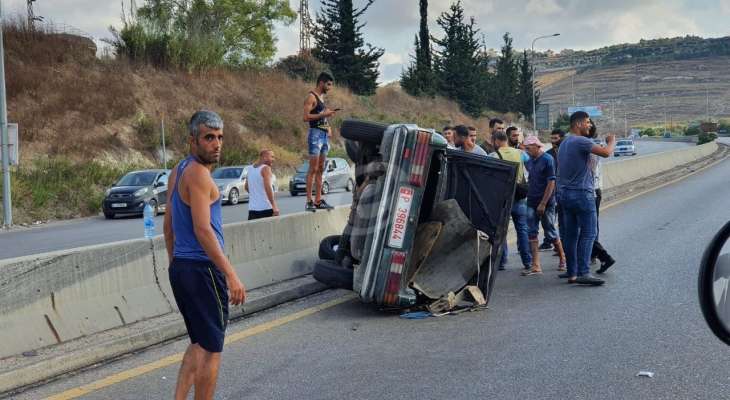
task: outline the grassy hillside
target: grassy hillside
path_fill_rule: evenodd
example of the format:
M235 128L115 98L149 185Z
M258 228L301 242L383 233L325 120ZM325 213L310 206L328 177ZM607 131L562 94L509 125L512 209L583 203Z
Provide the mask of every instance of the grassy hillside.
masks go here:
M277 154L278 162L274 169L279 177L286 177L305 155L306 127L301 119L304 96L314 86L270 70L231 71L219 70L196 74L129 65L121 61L96 59L88 41L66 35L35 34L13 27L5 27L7 86L9 121L19 123L21 134L21 165L13 174L13 198L15 223L26 223L38 220L57 219L96 214L105 188L123 172L135 168L159 166L160 124L164 117L167 145L177 159L186 153L186 121L197 108L208 108L219 112L224 117L226 138L222 164L252 163L261 148L272 148ZM344 109L334 121L335 126L350 117L389 122L411 122L426 127L439 127L449 123L472 124L485 131L487 119L474 120L462 114L456 104L442 99L419 99L408 96L396 86L386 86L371 97L359 97L338 86L329 98L329 104ZM335 129L334 154L344 154L339 133Z
M706 119L708 96L710 116L713 121L730 116L730 58L725 56L676 61L665 61L613 66L595 66L583 69L567 69L538 75L537 79L541 83L542 91L541 102L550 104L553 120L559 112L566 112L567 107L573 104L573 93L577 105L601 104L604 108L603 126L607 126L618 132L623 133L625 117L628 126L663 124L683 123Z

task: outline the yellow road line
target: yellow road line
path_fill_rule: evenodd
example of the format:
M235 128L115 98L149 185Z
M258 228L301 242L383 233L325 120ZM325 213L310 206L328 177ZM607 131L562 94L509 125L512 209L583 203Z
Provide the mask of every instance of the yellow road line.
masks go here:
M178 353L147 364L118 373L85 385L80 386L46 398L46 400L65 400L74 399L110 386L180 362L184 353ZM347 295L319 305L258 325L226 337L225 343L230 344L265 332L276 328L291 322L346 302L354 298L354 294L347 294Z

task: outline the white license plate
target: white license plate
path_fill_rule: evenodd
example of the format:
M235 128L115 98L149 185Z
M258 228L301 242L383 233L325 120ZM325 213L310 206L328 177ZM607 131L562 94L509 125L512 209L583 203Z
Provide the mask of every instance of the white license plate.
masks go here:
M112 203L111 206L113 208L126 208L127 206L127 204L125 203Z
M406 187L401 187L399 190L397 205L396 206L394 219L391 226L388 244L390 247L400 249L402 248L406 229L410 213L413 194L413 189Z

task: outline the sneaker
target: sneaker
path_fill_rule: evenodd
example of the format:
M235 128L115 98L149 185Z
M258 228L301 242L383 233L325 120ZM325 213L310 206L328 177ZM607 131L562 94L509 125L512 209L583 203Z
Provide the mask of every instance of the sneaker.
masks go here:
M597 286L604 285L605 281L599 278L597 278L589 274L577 277L576 281L574 281L578 284Z
M612 266L615 264L615 259L609 256L609 259L606 261L601 263L601 267L595 273L602 274Z
M545 251L550 250L553 248L552 244L548 243L543 243L539 246L539 250L541 251Z
M334 207L330 205L323 199L318 203L317 202L316 207L317 209L330 210L334 208Z
M309 211L313 212L316 211L316 208L313 202L311 201L307 201L305 207L305 211Z

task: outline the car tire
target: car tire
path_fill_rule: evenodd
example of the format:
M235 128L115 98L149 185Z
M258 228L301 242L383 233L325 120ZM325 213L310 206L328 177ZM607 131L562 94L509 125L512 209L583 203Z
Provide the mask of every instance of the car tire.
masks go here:
M321 193L324 195L328 194L330 189L329 185L326 181L322 183L321 189Z
M228 197L228 204L233 205L235 205L239 203L239 193L237 189L236 188L232 188L229 192Z
M290 195L293 197L297 197L298 196L298 192L292 191L290 191Z
M314 279L324 284L334 288L353 290L353 270L348 268L343 267L330 260L318 260L315 264L313 274Z
M108 219L113 219L115 218L115 214L113 213L104 211L103 213L105 218Z
M381 143L384 133L388 126L389 125L378 123L356 120L345 120L342 124L340 132L341 132L341 136L347 139L377 144Z
M348 179L348 181L345 189L346 189L347 192L352 192L354 188L354 182L352 179Z
M336 256L336 251L338 250L334 246L338 246L342 235L330 235L321 240L320 242L318 254L319 258L323 260L334 260Z
M151 206L153 209L153 216L156 217L159 215L159 207L156 199L153 198L149 200L150 207Z

